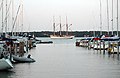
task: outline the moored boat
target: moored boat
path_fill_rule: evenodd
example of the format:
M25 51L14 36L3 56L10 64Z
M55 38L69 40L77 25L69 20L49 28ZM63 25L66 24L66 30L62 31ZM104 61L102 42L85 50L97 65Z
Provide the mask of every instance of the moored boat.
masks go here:
M60 27L60 29L59 34L55 34L55 30L56 26L54 16L53 19L53 28L54 32L53 35L50 35L51 40L52 39L73 39L74 37L74 35L69 35L68 32L68 28L73 24L68 25L67 20L67 15L66 18L66 25L65 23L62 27L61 20L61 16L60 19L60 23L58 24ZM63 35L62 32L62 28L65 24L66 26L66 34Z
M35 62L35 60L33 58L29 57L21 56L23 57L15 56L17 55L12 55L14 61L22 63L26 63Z
M50 38L53 39L73 39L75 37L73 36L69 36L65 35L61 36L54 35L50 35Z
M0 70L7 70L13 68L13 66L10 60L5 58L1 58L3 59L0 59Z

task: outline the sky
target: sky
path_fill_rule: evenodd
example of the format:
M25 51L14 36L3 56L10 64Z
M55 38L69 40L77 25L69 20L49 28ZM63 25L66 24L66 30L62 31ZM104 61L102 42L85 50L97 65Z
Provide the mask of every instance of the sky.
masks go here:
M96 18L99 18L99 0L33 0L35 1L31 0L25 0L24 3L24 8L25 6L24 12L25 14L25 18L28 19L26 22L29 21L28 23L30 26L30 30L38 31L51 30L52 32L53 28L52 24L53 22L53 16L55 16L55 21L57 25L59 22L59 16L61 16L61 20L62 22L60 23L65 24L66 20L66 15L68 19L68 24L72 24L73 25L69 28L74 31L75 30L92 30L96 23L99 27L99 22L95 22L100 20ZM59 28L56 29L59 30ZM65 28L62 29L65 30Z
M96 31L100 30L100 0L23 0L23 30L21 31L53 31L53 15L55 18L55 23L58 24L59 24L59 18L61 15L61 23L63 26L66 22L66 15L67 17L69 26L71 23L72 25L69 29L73 31L87 31L96 30ZM101 0L102 2L102 21L102 30L108 30L107 17L107 11L106 9L107 5L106 0ZM116 28L116 1L118 0L114 0L114 7L113 5L114 11L114 16L113 20L114 26L114 30L118 30ZM14 17L16 16L17 10L20 3L20 0L14 0L14 6L15 4L14 11ZM112 0L108 0L109 2L109 27L111 31L111 12L111 5ZM59 26L57 26L56 28L57 32L59 30ZM65 27L63 27L62 30L65 30ZM120 14L119 12L119 16L120 18ZM120 20L119 23L120 25ZM20 29L19 27L18 30ZM119 3L120 5L120 2Z

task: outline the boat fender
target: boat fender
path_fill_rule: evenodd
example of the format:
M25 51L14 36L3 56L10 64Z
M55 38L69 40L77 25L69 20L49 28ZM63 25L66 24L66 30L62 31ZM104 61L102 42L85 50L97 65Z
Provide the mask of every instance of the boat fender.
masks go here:
M27 57L27 58L31 58L31 57L30 53Z
M112 52L112 48L108 48L108 52L112 53L110 52Z

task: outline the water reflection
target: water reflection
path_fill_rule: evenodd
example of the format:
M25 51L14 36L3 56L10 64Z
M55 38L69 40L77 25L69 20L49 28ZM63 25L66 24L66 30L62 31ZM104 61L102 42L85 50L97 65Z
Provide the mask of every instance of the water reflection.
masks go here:
M0 71L0 78L12 78L13 74L15 74L15 72L11 70L8 70L4 71Z

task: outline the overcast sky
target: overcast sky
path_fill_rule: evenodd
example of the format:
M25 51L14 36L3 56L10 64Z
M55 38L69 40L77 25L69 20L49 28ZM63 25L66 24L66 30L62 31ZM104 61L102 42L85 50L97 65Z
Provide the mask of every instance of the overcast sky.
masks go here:
M52 27L53 21L53 16L55 16L55 20L57 25L59 22L59 16L61 16L62 25L65 24L66 17L67 15L68 20L68 24L72 24L73 25L69 28L74 31L84 30L86 31L93 30L100 30L100 0L23 0L24 11L23 16L24 14L24 27L23 31L52 31L53 29L53 25ZM103 25L102 29L105 30L107 30L108 26L107 23L107 11L106 9L107 5L106 4L106 0L101 0L102 2L102 21ZM118 0L114 0L114 30L116 30L116 1ZM111 5L112 0L108 0L109 2L109 16L110 22L109 20L110 29L111 31ZM20 0L13 0L15 1L15 15L16 14L18 6L18 4L16 4L20 2ZM65 30L64 26L63 29L64 30ZM56 28L59 29L59 27ZM120 17L120 12L119 15ZM120 5L120 2L119 3ZM119 21L120 23L120 20Z
M56 23L59 23L59 16L61 16L62 24L65 24L65 18L67 15L68 19L68 23L70 24L72 23L71 29L74 30L92 30L93 28L94 27L97 29L99 29L96 27L95 26L98 26L99 28L99 4L99 0L24 0L24 7L25 7L24 9L25 19L27 19L25 23L25 25L30 25L30 30L40 31L45 30L51 30L53 29L52 24L53 16L55 16Z

